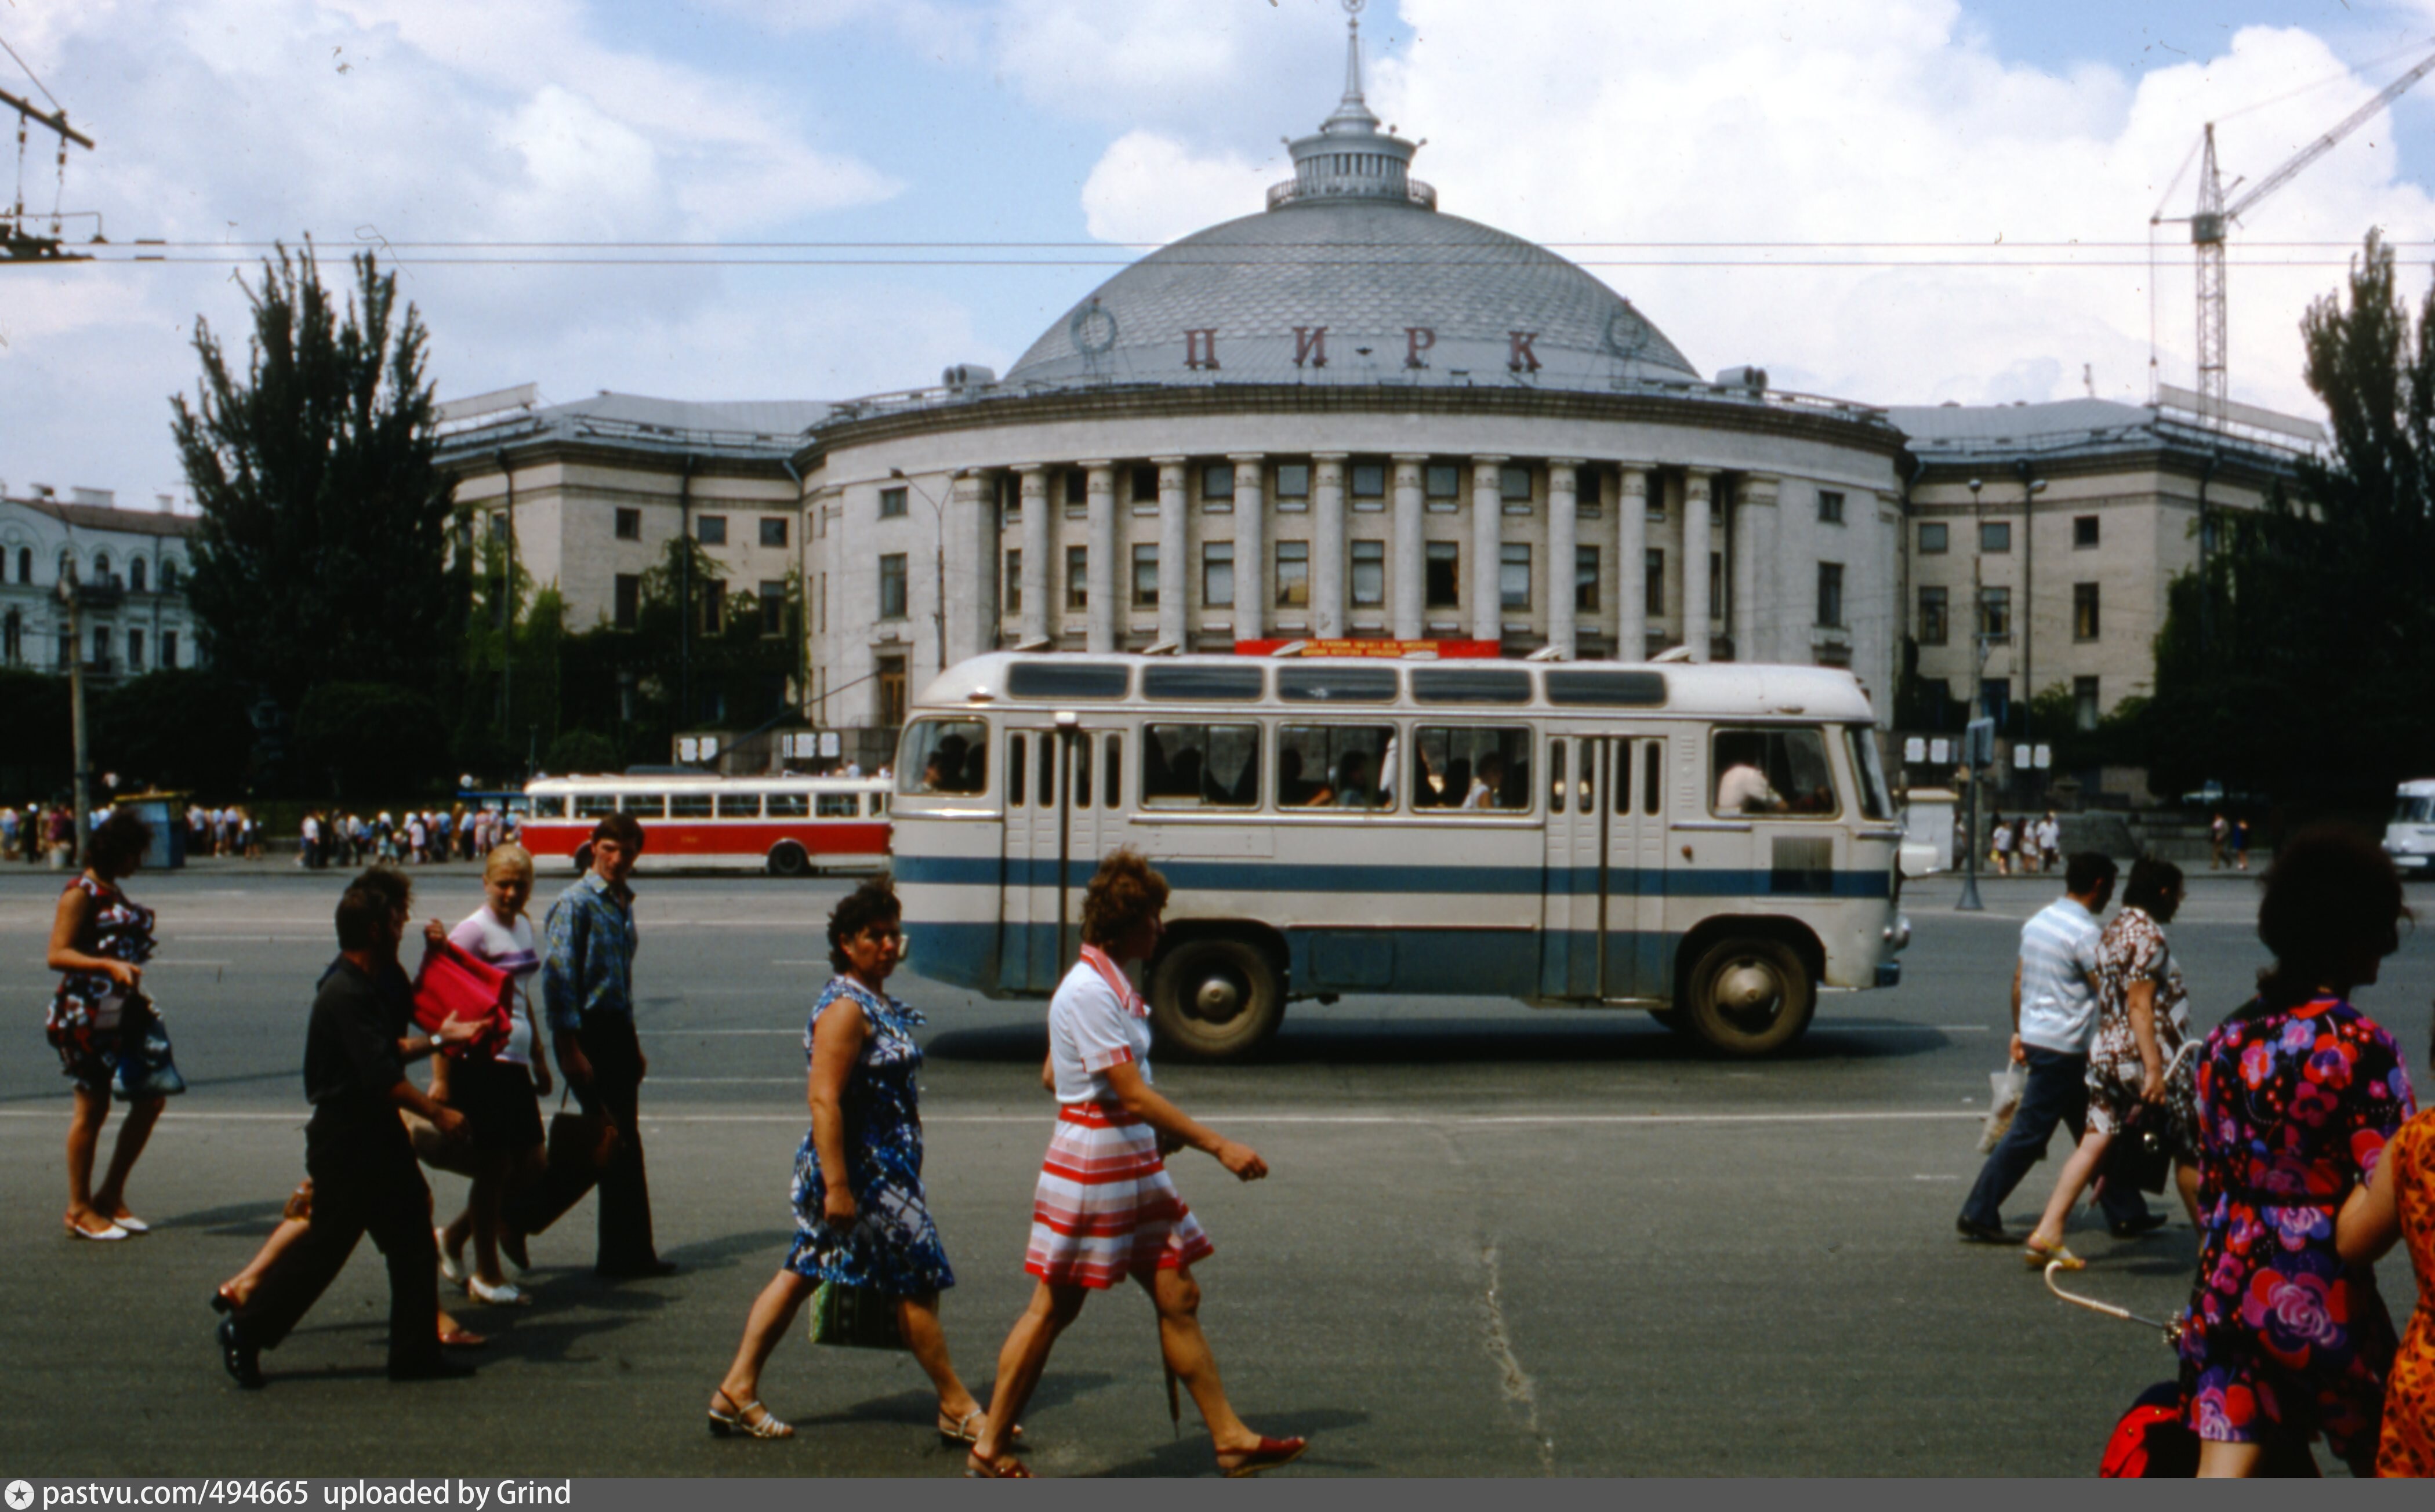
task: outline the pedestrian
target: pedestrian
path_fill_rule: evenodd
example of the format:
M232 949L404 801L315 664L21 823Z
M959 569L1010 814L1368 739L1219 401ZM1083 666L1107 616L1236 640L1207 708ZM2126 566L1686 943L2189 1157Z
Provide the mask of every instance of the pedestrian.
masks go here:
M639 820L623 812L602 816L591 835L592 867L553 903L546 919L543 971L544 1004L561 1075L586 1113L604 1118L616 1133L613 1151L599 1171L596 1273L606 1280L665 1276L677 1268L656 1255L645 1160L638 1121L639 1085L648 1072L633 1025L631 970L638 940L629 880L647 839ZM554 1216L562 1210L545 1190L562 1177L554 1168L548 1180L527 1196L533 1211ZM510 1217L510 1257L521 1247L521 1237L543 1225ZM590 1173L568 1173L565 1178L590 1180Z
M2188 1007L2181 974L2164 933L2185 897L2182 872L2170 862L2144 857L2135 862L2123 890L2123 907L2102 932L2098 948L2097 1025L2086 1068L2087 1104L2085 1132L2060 1172L2044 1215L2026 1244L2034 1265L2060 1258L2072 1270L2082 1266L2064 1244L2068 1213L2117 1139L2152 1129L2173 1162L2176 1185L2195 1228L2198 1222L2194 1060L2182 1050L2190 1042Z
M511 1193L541 1179L545 1141L537 1099L552 1091L548 1066L535 1056L541 1036L528 984L541 968L532 925L525 911L535 882L531 857L520 847L507 846L489 853L484 873L485 903L450 932L449 939L469 954L507 973L513 983L514 1007L509 1039L494 1054L473 1051L445 1062L445 1102L466 1113L477 1160L464 1210L440 1234L442 1276L479 1300L493 1305L520 1305L528 1300L501 1270L498 1246L502 1212ZM474 1249L472 1268L464 1266L464 1250L470 1238Z
M14 807L0 807L0 857L5 857L16 850L18 843L20 817Z
M2376 1468L2378 1477L2435 1478L2435 1108L2413 1115L2389 1143L2358 1195L2345 1202L2337 1221L2337 1246L2343 1261L2353 1267L2370 1267L2405 1236L2417 1285L2416 1306L2389 1371ZM2430 1048L2430 1066L2435 1066L2435 1048Z
M129 900L121 884L138 868L151 839L149 827L130 810L97 827L87 846L84 868L62 893L57 906L45 964L62 973L46 1013L45 1033L74 1086L74 1108L66 1146L68 1203L63 1221L68 1234L80 1240L119 1241L149 1230L126 1204L125 1186L164 1106L165 1094L182 1086L134 1091L99 1188L93 1186L93 1168L121 1063L138 1051L147 1034L161 1033L141 986L143 965L156 951L154 912Z
M1986 1160L1956 1223L1960 1235L1975 1242L2009 1244L2000 1208L2035 1162L2043 1159L2058 1123L2068 1125L2076 1142L2085 1132L2088 1058L2097 1025L2100 932L2096 919L2113 894L2117 869L2110 857L2085 850L2067 858L2064 894L2023 925L2012 995L2013 1031L2009 1044L2012 1062L2027 1066L2027 1089L2006 1135ZM2098 1199L2116 1237L2134 1237L2163 1224L2130 1182L2106 1180Z
M308 1226L271 1263L244 1303L229 1312L216 1331L224 1366L243 1388L262 1386L258 1351L277 1348L343 1267L359 1240L369 1232L387 1262L390 1293L388 1374L393 1382L470 1375L471 1367L444 1358L438 1341L437 1258L429 1225L431 1198L397 1111L409 1108L448 1135L462 1127L462 1114L429 1100L404 1075L403 1063L475 1037L477 1024L456 1019L432 1035L399 1038L393 997L381 981L395 972L403 920L390 894L360 881L345 891L335 913L340 955L322 982L310 1013L305 1047L303 1081L314 1110L306 1129L306 1162L313 1187Z
M2014 831L2010 823L1998 813L1994 816L1991 831L1990 860L1998 875L2009 875L2011 871L2011 861L2014 841Z
M893 1301L900 1336L937 1390L937 1431L951 1443L976 1442L987 1418L954 1369L939 1319L939 1294L956 1282L925 1200L917 1078L924 1057L912 1033L924 1020L883 988L902 957L901 906L887 874L867 880L832 911L826 926L834 975L814 1005L804 1033L811 1126L796 1154L792 1193L797 1233L787 1259L752 1305L736 1355L709 1403L708 1429L717 1436L786 1437L794 1431L759 1402L760 1370L818 1283L861 1288Z
M73 811L66 806L55 804L50 811L46 835L51 869L67 870L77 840Z
M2052 811L2047 811L2039 827L2040 866L2043 872L2051 872L2060 868L2062 865L2061 842L2062 838L2062 828L2058 816Z
M1305 1439L1267 1437L1246 1427L1231 1407L1198 1317L1200 1292L1190 1268L1214 1247L1179 1195L1164 1166L1163 1154L1188 1146L1209 1154L1240 1181L1263 1178L1269 1170L1257 1152L1194 1121L1151 1087L1148 1008L1124 973L1125 964L1146 962L1156 951L1168 885L1136 851L1118 849L1103 861L1082 902L1082 956L1055 991L1049 1009L1050 1053L1042 1076L1062 1107L1036 1190L1026 1271L1037 1279L1031 1301L1002 1347L992 1403L967 1461L967 1473L993 1478L1028 1477L1030 1471L1011 1454L1012 1434L1059 1335L1076 1319L1091 1291L1110 1289L1131 1277L1148 1292L1155 1307L1166 1367L1189 1391L1209 1430L1218 1465L1228 1476L1250 1475L1288 1462L1304 1452Z
M2219 810L2214 814L2210 826L2210 870L2219 870L2223 868L2230 832L2230 826L2223 813Z
M2260 974L2257 993L2207 1037L2197 1068L2202 1218L2198 1270L2179 1343L2185 1420L2201 1440L2200 1476L2255 1474L2268 1438L2305 1444L2320 1435L2357 1475L2371 1473L2377 1452L2386 1382L2397 1340L2371 1272L2347 1263L2337 1246L2337 1214L2415 1109L2405 1065L2392 1038L2349 1001L2357 988L2375 984L2409 914L2393 865L2370 836L2343 826L2306 829L2281 847L2265 878L2256 928L2275 965Z
M2249 868L2249 851L2251 840L2250 821L2243 817L2233 820L2231 845L2236 868L2245 872Z

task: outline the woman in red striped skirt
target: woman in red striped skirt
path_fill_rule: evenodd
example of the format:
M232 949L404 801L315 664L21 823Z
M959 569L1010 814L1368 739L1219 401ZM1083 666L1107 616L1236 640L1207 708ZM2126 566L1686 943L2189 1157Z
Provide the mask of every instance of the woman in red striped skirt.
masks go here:
M1043 1077L1062 1107L1038 1181L1026 1269L1038 1279L1033 1298L1002 1349L988 1425L969 1454L968 1474L988 1477L1028 1477L1029 1469L1010 1454L997 1425L1018 1422L1058 1336L1078 1315L1088 1295L1131 1278L1148 1292L1157 1310L1166 1366L1189 1391L1211 1434L1219 1467L1229 1477L1254 1474L1300 1456L1306 1441L1266 1437L1244 1425L1229 1404L1198 1316L1200 1292L1190 1267L1214 1248L1167 1177L1162 1155L1186 1146L1205 1151L1240 1180L1260 1179L1268 1171L1258 1153L1195 1122L1150 1087L1148 1010L1123 973L1126 963L1149 959L1157 946L1168 885L1137 852L1121 849L1107 857L1088 888L1082 915L1083 955L1054 993L1049 1010L1050 1054Z

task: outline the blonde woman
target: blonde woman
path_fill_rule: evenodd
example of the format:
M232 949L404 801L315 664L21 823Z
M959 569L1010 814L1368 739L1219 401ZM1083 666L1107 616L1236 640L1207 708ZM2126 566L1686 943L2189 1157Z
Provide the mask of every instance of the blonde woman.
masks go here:
M455 1059L436 1078L435 1096L466 1113L479 1160L464 1210L440 1234L442 1275L477 1299L494 1305L521 1305L528 1300L500 1269L501 1214L509 1193L538 1179L544 1165L544 1136L537 1099L552 1091L546 1058L536 1053L540 1030L528 986L541 967L532 926L526 910L534 884L533 859L522 846L505 843L489 852L484 875L485 903L447 934L450 941L469 954L511 975L516 1001L509 1040L492 1055ZM471 1271L465 1267L464 1251L469 1237L474 1250Z

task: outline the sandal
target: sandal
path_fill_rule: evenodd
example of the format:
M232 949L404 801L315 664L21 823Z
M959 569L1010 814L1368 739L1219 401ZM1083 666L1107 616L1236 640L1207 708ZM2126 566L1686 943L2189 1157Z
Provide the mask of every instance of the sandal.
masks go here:
M737 1435L757 1439L773 1439L793 1436L793 1426L770 1415L758 1399L738 1406L722 1387L715 1391L714 1403L707 1411L707 1428L712 1436L723 1438ZM725 1403L732 1411L721 1412L719 1403Z
M529 1306L533 1299L521 1291L513 1282L503 1281L495 1286L486 1282L476 1274L468 1277L466 1284L470 1296L483 1303L495 1306Z
M2023 1254L2024 1264L2032 1269L2043 1269L2052 1263L2067 1271L2078 1271L2085 1268L2085 1263L2060 1242L2050 1246L2040 1245L2033 1237L2025 1246Z
M1279 1439L1263 1435L1255 1448L1235 1452L1239 1456L1233 1466L1226 1465L1226 1453L1218 1456L1219 1467L1227 1478L1248 1477L1288 1463L1302 1455L1307 1448L1307 1439L1301 1437Z
M462 1264L461 1252L452 1255L443 1228L434 1228L433 1234L439 1259L439 1271L441 1278L452 1285L462 1287L466 1284L467 1274Z
M937 1431L943 1441L970 1446L978 1443L981 1430L978 1425L986 1422L986 1409L976 1408L951 1423L942 1412L938 1418ZM1008 1435L1010 1442L1020 1444L1026 1439L1022 1425L1017 1423Z
M984 1458L976 1450L968 1452L964 1474L966 1478L984 1479L1027 1479L1035 1477L1028 1466L1009 1452L1003 1452L993 1459Z
M488 1337L458 1326L441 1330L437 1337L440 1348L460 1349L470 1349L485 1347L489 1342Z

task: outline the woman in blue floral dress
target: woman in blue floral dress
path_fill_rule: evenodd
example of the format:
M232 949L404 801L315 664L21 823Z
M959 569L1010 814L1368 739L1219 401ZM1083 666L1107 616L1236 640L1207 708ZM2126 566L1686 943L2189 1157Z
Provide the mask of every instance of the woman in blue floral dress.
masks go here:
M2259 994L2209 1036L2196 1074L2200 1139L2202 1239L2199 1270L2180 1346L2185 1418L2202 1441L2201 1475L2254 1475L2270 1437L2303 1445L2322 1433L2332 1452L2360 1474L2374 1473L2386 1378L2398 1340L2370 1268L2345 1264L2335 1248L2335 1217L2374 1169L2386 1143L2415 1109L2403 1058L2390 1035L2348 1003L2352 990L2376 982L2381 958L2398 948L2398 922L2407 913L2392 865L2366 835L2331 827L2302 833L2279 852L2267 877L2258 927L2277 964L2261 976Z
M922 1177L923 1144L916 1078L924 1057L911 1034L922 1015L884 992L884 984L902 957L901 907L886 875L869 881L839 903L827 923L835 976L817 1000L805 1033L812 1126L797 1154L792 1192L798 1233L788 1259L754 1302L734 1362L710 1401L708 1426L717 1436L786 1437L794 1432L758 1401L759 1372L803 1303L820 1281L869 1289L898 1299L898 1323L907 1347L929 1376L938 1391L938 1432L952 1442L971 1443L986 1421L984 1410L956 1375L938 1318L939 1293L956 1282L926 1205Z

